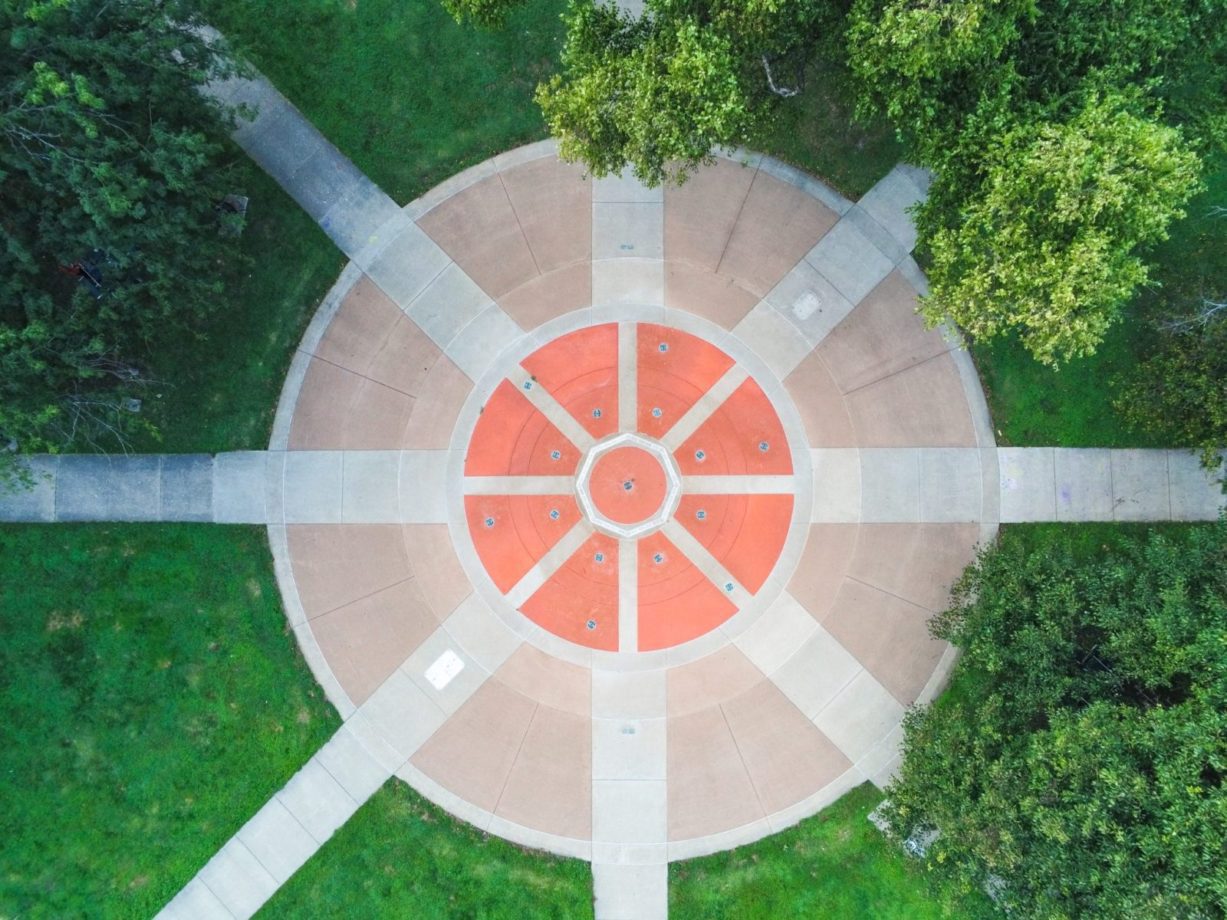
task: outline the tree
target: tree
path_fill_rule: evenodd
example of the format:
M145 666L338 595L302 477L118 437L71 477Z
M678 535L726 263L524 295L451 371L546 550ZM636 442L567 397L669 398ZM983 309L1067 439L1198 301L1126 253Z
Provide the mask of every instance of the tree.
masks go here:
M509 13L524 4L527 0L441 0L443 6L460 24L469 21L488 28L497 28L503 26Z
M1159 347L1131 373L1115 401L1115 406L1127 421L1139 428L1167 438L1173 443L1200 448L1204 465L1214 469L1223 463L1221 451L1227 443L1227 302L1205 299L1194 314L1165 322L1160 326Z
M8 50L0 60L0 370L0 448L13 441L21 451L54 450L76 445L117 447L136 421L123 402L141 387L140 355L164 328L189 325L223 305L226 276L238 266L235 217L218 214L218 203L234 188L221 162L230 115L197 91L205 81L230 71L225 56L196 33L198 22L188 9L158 0L52 0L43 3L26 0L0 5L0 41Z
M969 119L988 103L1011 95L1019 81L1012 62L1004 53L1019 38L1024 22L1036 18L1036 0L923 0L919 2L881 2L877 0L856 0L848 20L849 61L860 86L861 113L880 112L893 122L925 165L938 167L949 149L949 140L961 135Z
M742 144L770 117L775 101L798 93L806 62L821 29L835 29L837 9L825 0L649 0L640 18L621 11L612 3L572 0L564 16L568 32L562 55L562 72L538 87L536 97L566 159L582 162L597 177L619 172L629 163L635 175L649 185L682 180L699 165L710 161L712 148ZM522 0L442 0L458 21L471 20L484 26L499 26Z
M889 116L926 165L937 166L951 150L968 146L960 141L965 125L986 105L1005 108L1013 123L1059 117L1093 88L1112 93L1133 86L1205 144L1223 138L1224 91L1227 87L1227 5L1219 0L1174 0L1160 4L1144 0L1050 0L855 0L849 15L848 42L850 63L860 85L863 108Z
M850 16L849 51L865 111L884 113L893 121L915 160L935 170L938 178L919 219L920 250L934 259L933 293L925 312L936 321L944 308L975 335L990 336L1012 329L1022 330L1025 347L1050 364L1092 352L1113 320L1148 276L1141 250L1163 235L1194 187L1195 155L1208 155L1227 138L1227 2L1186 0L1155 4L1147 0L1067 0L856 0ZM1069 212L1043 213L1050 201L1086 207L1084 216ZM1139 197L1135 204L1118 200L1124 190Z
M1053 364L1091 353L1136 288L1148 279L1148 269L1136 251L1166 236L1168 223L1184 214L1181 207L1198 187L1200 162L1176 130L1133 114L1125 97L1093 94L1078 113L1066 122L1022 123L991 143L981 162L981 185L969 193L964 176L952 169L940 174L917 219L932 257L930 273L931 294L923 301L924 316L935 323L951 317L973 336L987 338L1015 329L1028 349L1039 360Z
M1115 547L1080 548L1036 531L1008 532L997 548L986 551L957 586L952 607L935 621L933 632L963 649L950 692L927 709L912 710L905 719L904 759L900 773L889 789L891 825L902 835L933 827L941 831L926 858L977 885L993 875L1005 881L1003 896L1019 916L1065 918L1227 917L1227 875L1222 871L1227 818L1227 522L1168 536L1154 534L1120 539Z
M732 42L690 17L673 20L635 19L611 6L595 6L579 3L567 13L568 39L561 58L567 77L556 75L538 89L537 98L553 134L559 139L562 158L582 162L597 177L619 172L630 162L637 178L656 186L668 176L677 179L709 158L712 146L737 143L761 117L762 109L753 105L740 79Z

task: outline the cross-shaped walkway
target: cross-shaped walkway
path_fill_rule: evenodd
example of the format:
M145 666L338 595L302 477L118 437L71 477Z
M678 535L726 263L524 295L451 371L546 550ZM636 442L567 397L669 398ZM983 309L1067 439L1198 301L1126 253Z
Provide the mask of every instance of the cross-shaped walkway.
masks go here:
M667 863L757 839L813 813L858 783L892 776L904 707L938 693L954 655L924 630L976 548L1006 522L1214 520L1224 497L1188 451L997 448L975 370L953 333L924 330L913 310L925 280L909 254L916 236L906 209L924 196L926 176L901 165L856 204L784 164L742 150L724 155L680 189L648 189L629 179L589 180L557 158L550 142L517 149L472 168L401 209L364 177L262 78L215 86L218 97L259 109L235 140L309 212L352 260L306 333L287 379L268 450L207 455L30 457L35 487L0 499L0 520L255 523L268 526L287 615L307 660L345 722L334 738L224 846L162 914L168 917L249 917L393 774L492 834L593 862L597 918L653 918L667 915ZM659 495L637 499L660 465Z

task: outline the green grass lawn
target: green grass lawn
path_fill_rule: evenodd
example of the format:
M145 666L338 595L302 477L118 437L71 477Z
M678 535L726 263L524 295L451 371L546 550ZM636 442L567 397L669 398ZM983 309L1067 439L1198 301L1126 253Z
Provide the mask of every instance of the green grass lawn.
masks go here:
M1114 381L1129 374L1153 347L1156 334L1148 320L1180 310L1204 296L1219 297L1227 295L1227 217L1214 215L1213 208L1227 203L1227 168L1220 166L1206 177L1207 189L1187 206L1187 216L1171 228L1171 238L1154 249L1147 258L1154 266L1153 285L1138 294L1093 357L1081 359L1055 370L1033 360L1013 338L978 344L972 350L983 381L1000 444L1105 447L1180 446L1160 444L1159 439L1127 427L1112 405L1116 392Z
M244 189L251 199L248 224L241 245L251 260L250 270L238 282L232 296L199 330L178 332L151 343L146 361L153 382L145 394L142 416L160 429L159 437L144 436L135 440L134 449L146 451L201 452L266 448L279 395L295 349L318 304L345 264L345 259L314 221L254 164L244 163Z
M284 0L201 0L212 22L341 150L398 202L405 203L444 179L501 151L546 136L544 122L531 97L538 82L554 71L562 38L562 0L533 0L511 15L504 30L485 31L455 23L436 0L308 0L286 4Z
M262 528L185 525L0 526L0 829L0 918L151 917L197 872L219 847L317 750L339 724L287 631Z
M1153 437L1128 429L1112 405L1114 394L1113 379L1136 365L1151 333L1145 323L1131 316L1113 326L1095 355L1072 362L1056 370L1034 360L1014 338L1004 338L987 343L978 343L971 349L988 401L998 445L1006 446L1149 447L1161 446Z
M883 797L871 784L860 786L818 814L781 833L736 850L670 865L670 917L674 920L898 920L934 920L948 917L963 920L993 916L991 904L980 892L961 892L927 874L922 864L905 856L900 846L884 837L866 818Z
M536 918L578 919L592 916L592 888L590 864L521 848L458 821L397 780L389 781L273 898L258 915L262 918L379 918L517 920Z

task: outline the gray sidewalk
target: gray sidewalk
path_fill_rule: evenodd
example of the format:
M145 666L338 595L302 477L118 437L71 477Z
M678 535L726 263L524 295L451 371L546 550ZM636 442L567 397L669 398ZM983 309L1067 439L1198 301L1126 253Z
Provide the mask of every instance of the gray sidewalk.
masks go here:
M257 113L252 121L241 121L233 136L241 148L307 211L345 254L356 259L362 251L383 246L411 223L396 203L358 169L261 75L250 79L234 78L209 85L208 92L222 102L249 107Z
M148 521L268 524L387 523L448 523L445 483L449 451L434 451L261 451L200 455L43 455L27 459L36 484L29 490L0 495L0 522ZM1000 522L1208 521L1216 519L1227 504L1227 497L1190 451L1037 448L998 448ZM814 523L887 523L970 521L979 513L979 449L973 448L816 449Z
M201 870L156 916L162 920L231 920L251 917L383 784L392 774L346 723L321 750L221 848Z

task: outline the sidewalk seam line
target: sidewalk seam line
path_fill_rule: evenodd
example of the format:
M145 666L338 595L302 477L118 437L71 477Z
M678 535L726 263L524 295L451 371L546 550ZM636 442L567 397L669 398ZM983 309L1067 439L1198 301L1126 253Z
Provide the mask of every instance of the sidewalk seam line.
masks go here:
M544 274L541 269L532 246L524 229L517 210L505 183L501 169L496 169L495 174L499 180L500 186L507 200L512 213L530 256L538 277Z
M754 173L743 197L722 248L713 271L714 274L718 275L732 238L740 221L745 206L753 187L759 176L761 169L761 158L754 168ZM663 239L662 241L662 253L663 251ZM662 222L662 233L663 231L663 220Z

